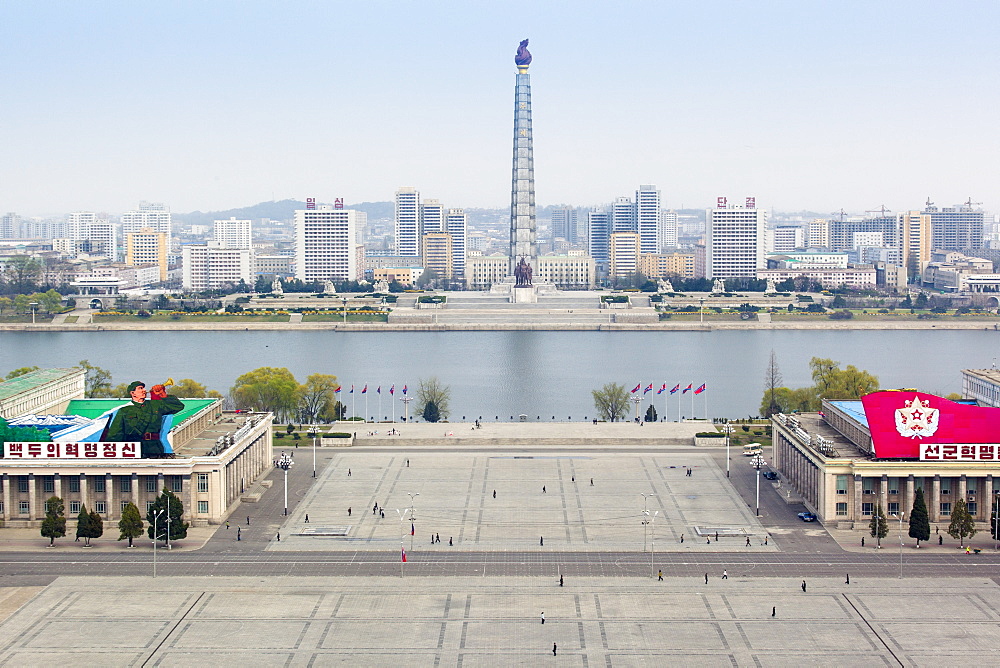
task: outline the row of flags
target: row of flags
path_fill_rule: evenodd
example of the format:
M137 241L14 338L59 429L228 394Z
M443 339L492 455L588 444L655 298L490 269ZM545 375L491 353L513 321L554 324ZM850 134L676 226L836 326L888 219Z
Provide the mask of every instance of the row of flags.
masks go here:
M693 394L700 394L707 389L706 384L701 384L698 388L693 388L693 382L683 389L682 390L679 383L669 390L669 394L674 394L679 391L683 394L693 390ZM633 394L642 389L644 394L645 394L653 390L653 386L652 382L643 389L641 384L641 383L635 386L631 391ZM667 384L665 382L655 393L660 394L667 390Z
M368 386L366 383L363 388L358 392L365 395L368 391ZM388 390L389 395L394 395L395 389L394 383ZM401 392L405 396L408 391L407 385L403 385ZM353 384L347 394L351 394L355 393L355 387ZM341 393L343 386L339 386L335 391L335 393ZM378 386L375 392L381 395L381 386Z

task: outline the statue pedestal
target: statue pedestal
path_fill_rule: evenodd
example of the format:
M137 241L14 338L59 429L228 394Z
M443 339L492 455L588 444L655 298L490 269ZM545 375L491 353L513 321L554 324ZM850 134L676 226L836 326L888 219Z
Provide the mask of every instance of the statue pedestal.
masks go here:
M536 286L513 286L511 293L511 303L522 304L533 304L538 302Z

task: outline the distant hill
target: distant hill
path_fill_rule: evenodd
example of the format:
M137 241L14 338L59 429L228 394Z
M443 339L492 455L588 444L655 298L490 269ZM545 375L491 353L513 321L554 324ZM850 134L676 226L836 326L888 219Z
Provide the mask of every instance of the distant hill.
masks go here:
M175 224L186 225L212 225L214 220L224 220L232 217L257 221L264 218L281 221L291 221L294 217L294 211L298 209L305 209L306 203L302 201L287 199L287 200L263 202L252 206L227 210L206 212L196 211L188 213L173 213L172 218ZM370 220L385 218L391 219L394 214L394 202L365 202L357 204L345 204L345 208L365 211L368 215ZM332 204L332 202L319 202L319 204Z

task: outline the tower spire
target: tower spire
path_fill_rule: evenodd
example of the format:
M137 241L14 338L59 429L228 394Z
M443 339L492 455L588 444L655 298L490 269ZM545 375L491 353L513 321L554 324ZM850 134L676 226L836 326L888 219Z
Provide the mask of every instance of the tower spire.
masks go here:
M535 195L534 188L530 77L527 70L532 58L527 49L528 39L520 43L515 60L518 70L516 77L513 154L509 275L514 276L516 267L522 259L534 270L536 266L537 251L535 221Z

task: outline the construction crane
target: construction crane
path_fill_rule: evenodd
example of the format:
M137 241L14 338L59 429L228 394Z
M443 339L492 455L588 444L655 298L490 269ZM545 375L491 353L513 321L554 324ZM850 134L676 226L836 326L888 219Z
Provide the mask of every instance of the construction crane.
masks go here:
M984 203L980 202L973 202L970 195L967 201L963 204L966 206L971 210L973 206L980 206Z
M873 210L866 210L865 213L868 214L881 213L881 217L885 217L886 213L891 211L886 208L883 203L879 209Z

